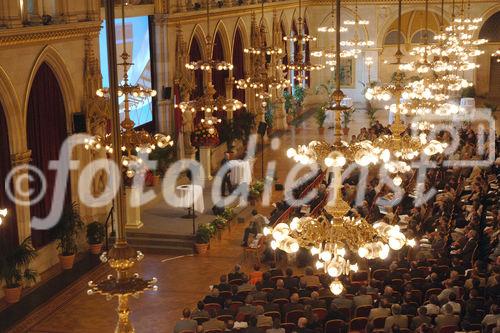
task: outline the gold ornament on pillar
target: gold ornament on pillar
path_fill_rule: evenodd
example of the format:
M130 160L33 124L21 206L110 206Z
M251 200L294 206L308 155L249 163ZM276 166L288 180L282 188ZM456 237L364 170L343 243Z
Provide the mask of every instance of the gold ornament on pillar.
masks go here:
M225 61L214 60L212 56L212 43L210 33L210 2L206 1L206 12L207 34L205 44L205 60L194 62L186 63L185 67L190 70L201 70L206 71L207 77L207 85L204 91L204 95L194 100L183 101L175 105L183 112L190 112L194 113L201 110L204 114L204 118L201 119L202 126L207 127L208 131L212 133L216 131L215 125L222 121L213 115L214 112L231 110L234 111L247 106L237 99L229 99L221 96L214 98L216 91L212 81L212 70L233 70L233 65Z
M144 87L139 84L134 85L129 83L128 72L133 63L129 62L130 56L127 51L125 21L125 1L123 1L121 6L122 12L122 32L123 50L121 56L122 61L118 65L123 67L123 75L122 82L118 87L117 93L119 98L123 100L123 113L124 117L121 123L121 140L122 144L120 148L123 153L121 163L123 167L127 169L126 173L127 177L131 178L135 176L136 170L141 167L143 162L141 158L137 156L137 153L149 154L158 147L163 148L173 145L173 141L170 136L159 133L152 135L144 130L134 130L135 122L130 118L131 104L140 104L147 98L156 96L156 90ZM85 141L85 149L99 150L104 149L108 153L113 153L114 148L111 142L111 135L107 134L103 136L97 135ZM100 97L109 97L109 88L98 88L95 94Z

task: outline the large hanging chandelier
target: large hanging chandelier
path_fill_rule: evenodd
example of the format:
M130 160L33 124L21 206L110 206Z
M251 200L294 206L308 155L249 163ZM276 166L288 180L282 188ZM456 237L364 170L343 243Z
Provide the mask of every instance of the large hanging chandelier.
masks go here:
M216 133L215 125L221 123L221 119L217 118L213 113L217 111L225 111L230 110L235 111L247 106L237 99L228 99L223 96L215 97L216 91L212 81L212 72L215 70L219 71L232 69L233 65L225 61L214 60L212 56L211 49L212 42L209 34L210 30L210 4L206 3L206 13L207 33L205 45L205 60L202 60L185 64L186 68L190 70L202 70L207 72L207 85L202 96L193 100L185 101L175 105L182 112L190 112L195 113L199 111L203 112L204 116L201 120L202 125L207 127L210 134Z
M122 62L117 65L123 66L123 79L117 90L118 97L123 99L123 110L124 118L121 122L121 136L122 166L127 169L126 175L131 178L135 175L136 170L142 165L143 161L137 154L150 154L156 147L163 148L173 145L173 141L170 136L159 133L152 136L147 131L134 129L136 123L130 118L131 104L136 105L142 103L147 99L156 96L156 90L144 87L139 84L131 84L129 81L128 72L133 63L129 62L130 56L127 51L126 45L124 5L122 5L122 30L123 50L121 56ZM112 144L111 135L108 133L103 136L97 135L85 140L84 148L88 150L92 149L98 151L103 149L108 153L112 154L114 148ZM96 96L109 98L109 88L101 88L96 91Z
M359 269L356 257L370 259L387 257L391 248L399 251L405 244L414 245L415 240L409 240L400 232L399 227L381 223L370 225L365 219L346 217L351 207L342 198L341 190L342 184L341 170L347 161L355 161L362 165L366 165L377 162L377 154L373 153L374 148L369 141L349 145L341 140L340 125L340 112L347 110L340 104L344 95L340 88L340 69L336 68L336 90L331 96L334 110L336 114L335 141L333 145L323 141L314 141L305 146L299 146L298 150L291 148L286 152L288 156L298 162L306 164L313 163L318 163L334 170L333 193L333 199L325 206L325 212L318 217L293 218L289 223L279 223L273 229L267 228L263 231L265 235L273 235L271 246L274 250L278 248L288 253L293 253L298 251L300 247L310 249L312 255L317 256L316 269L322 269L335 280L329 285L332 293L336 295L340 294L344 288L338 277ZM338 10L336 25L337 45L336 60L340 60L340 10ZM336 0L337 8L340 9L340 0Z
M273 34L272 42L271 46L267 46L265 42L265 37L267 33L265 29L264 20L264 0L261 1L261 23L259 29L259 33L256 37L256 47L245 48L243 52L249 54L255 58L253 71L249 77L236 81L236 85L238 89L245 89L249 88L254 89L256 97L262 100L264 100L272 98L272 89L282 89L290 86L290 81L285 78L278 75L274 69L276 68L279 57L282 57L283 49L278 46L278 42ZM269 55L269 64L267 58Z
M8 211L5 207L4 209L0 209L0 225L2 225L3 221L3 219L7 216L8 212Z
M328 47L322 50L318 50L311 52L311 56L325 59L325 64L332 72L335 70L336 62L335 58L336 56L336 51L334 46ZM331 0L331 18L330 23L326 23L322 25L317 29L319 33L322 33L327 35L328 40L331 34L333 39L336 33L335 20L335 4L334 0ZM349 56L347 52L341 49L340 57L345 58ZM340 32L347 32L348 30L346 27L342 26L340 28Z
M369 24L369 20L360 19L358 13L358 9L357 0L355 0L354 20L345 20L344 23L347 26L353 26L354 30L354 35L352 40L341 41L341 46L345 48L344 53L345 57L350 57L357 58L364 48L373 46L374 42L370 40L361 40L359 36L359 31L361 26L365 26Z
M425 133L421 132L418 138L406 133L406 125L401 121L402 100L403 94L408 92L404 85L404 74L401 70L401 60L402 56L401 47L401 20L402 0L398 0L398 39L397 50L395 56L396 60L395 64L398 68L393 78L393 82L384 86L377 86L367 89L365 96L368 100L377 99L377 100L388 101L394 96L395 104L390 105L389 112L394 112L394 121L390 128L392 134L379 136L372 144L376 147L384 167L389 173L393 175L393 183L399 187L402 183L401 175L412 170L409 163L423 153L428 156L443 152L447 145L436 140L432 140L428 141Z
M317 38L311 35L304 33L303 26L303 22L301 8L301 0L299 0L299 6L298 10L299 16L297 20L298 24L297 29L297 34L292 33L291 35L283 37L283 40L291 42L291 49L294 51L294 57L290 59L288 64L284 64L277 66L283 70L295 71L295 80L297 80L299 86L302 86L304 81L308 79L305 73L315 70L319 70L323 68L323 65L314 64L306 60L303 53L305 45L310 42L318 40ZM297 43L297 50L293 50L293 43Z

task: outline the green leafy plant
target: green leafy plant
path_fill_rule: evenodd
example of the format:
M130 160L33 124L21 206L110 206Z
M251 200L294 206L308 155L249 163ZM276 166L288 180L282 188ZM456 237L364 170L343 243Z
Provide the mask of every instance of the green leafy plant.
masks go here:
M292 112L292 109L294 109L295 103L295 99L293 95L287 90L284 90L283 95L284 99L284 103L285 109L287 113Z
M256 180L252 186L252 188L259 192L259 194L263 192L264 190L264 182L259 180L257 182Z
M163 176L166 172L169 167L176 159L176 145L163 148L157 148L150 153L149 159L157 161L157 166L155 172L156 176L157 175Z
M246 143L255 125L255 115L245 110L245 111L234 112L233 125L234 135L233 139L238 139Z
M293 96L295 100L298 107L301 107L305 98L306 92L305 88L301 87L302 86L298 86L294 88L293 92Z
M200 224L198 227L198 228L195 235L195 242L199 244L208 244L210 240L211 234L211 232L209 228L206 224Z
M316 110L315 115L315 119L317 123L319 128L323 127L324 123L326 119L326 113L324 108L322 107L318 107Z
M229 221L230 220L234 218L236 214L234 213L234 209L230 207L226 207L222 213L221 216L227 220Z
M101 244L103 241L105 237L105 228L104 224L97 221L90 223L86 226L86 234L87 242L90 244Z
M354 112L354 110L352 109L348 109L350 110L342 111L342 117L343 125L346 129L348 127L352 119L352 115Z
M467 87L462 89L461 93L461 97L464 98L475 98L476 96L476 94L475 87L473 86L469 87Z
M266 100L265 115L265 121L268 127L271 128L273 127L274 118L274 114L275 104L269 99Z
M6 288L16 288L21 286L24 281L29 282L36 282L37 271L27 268L37 255L37 252L31 244L31 239L29 236L20 244L16 246L7 246L5 242L1 242L2 245L0 251L0 282L5 281Z
M83 229L84 225L79 213L78 209L78 205L74 202L70 205L66 206L63 210L62 216L56 226L52 230L53 233L58 242L57 247L60 251L61 255L66 256L72 255L77 252L77 248L76 239L79 232Z
M217 229L222 229L226 226L227 222L227 221L224 217L219 215L210 223L214 224Z
M379 109L375 108L370 101L367 101L366 111L370 122L370 125L373 125L376 121L376 114Z

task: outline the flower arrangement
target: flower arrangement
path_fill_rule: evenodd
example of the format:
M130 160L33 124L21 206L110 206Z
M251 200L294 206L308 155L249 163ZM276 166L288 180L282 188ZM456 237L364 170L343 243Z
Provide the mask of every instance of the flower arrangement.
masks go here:
M218 132L214 126L207 125L200 123L195 128L191 139L193 146L217 146L220 142Z

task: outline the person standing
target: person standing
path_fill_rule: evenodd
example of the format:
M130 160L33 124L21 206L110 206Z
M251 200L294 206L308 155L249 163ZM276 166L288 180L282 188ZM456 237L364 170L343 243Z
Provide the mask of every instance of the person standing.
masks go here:
M232 191L232 185L230 180L230 176L231 170L228 170L224 175L222 180L221 191L221 195L224 196L226 195L226 188L229 192L228 196ZM224 157L221 162L221 167L225 166L224 165L230 161L230 156L228 152L224 152Z

